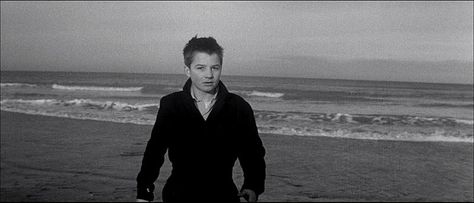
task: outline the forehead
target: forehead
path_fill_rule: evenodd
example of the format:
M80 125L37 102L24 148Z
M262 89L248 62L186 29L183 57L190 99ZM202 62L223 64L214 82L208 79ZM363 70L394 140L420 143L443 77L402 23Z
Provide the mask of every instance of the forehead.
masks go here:
M201 52L197 51L195 52L193 52L192 63L193 64L210 64L214 65L215 64L219 64L220 66L220 60L219 56L215 53L209 54L205 52Z

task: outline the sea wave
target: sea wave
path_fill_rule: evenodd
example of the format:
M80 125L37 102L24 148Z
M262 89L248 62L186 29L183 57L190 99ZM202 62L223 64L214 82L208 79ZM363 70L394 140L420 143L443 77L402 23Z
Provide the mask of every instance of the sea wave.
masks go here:
M284 123L296 125L302 124L303 125L312 126L323 123L344 124L369 125L386 126L403 126L426 127L447 127L470 126L474 123L472 119L465 119L446 117L436 117L409 115L390 115L368 114L327 113L291 112L271 111L255 110L255 117L257 121L268 123ZM0 103L2 106L8 106L13 108L21 106L31 106L31 108L42 107L47 107L54 111L54 107L62 108L73 107L80 107L84 109L106 110L129 111L143 111L151 113L156 113L159 107L159 103L143 104L131 104L119 101L83 99L59 100L61 99L34 99L30 100L24 99L2 99Z
M259 133L276 134L294 136L309 136L324 137L347 138L354 139L377 140L405 141L432 142L461 142L474 143L474 138L471 134L465 135L461 135L440 129L429 133L410 132L406 131L399 132L397 131L385 133L376 130L372 131L354 132L354 130L346 129L338 129L330 130L326 129L298 128L285 127L265 126L258 126Z
M249 94L247 95L252 96L266 97L275 98L279 98L285 95L283 94L285 93L279 93L269 92L265 92L253 91Z
M20 99L6 99L0 101L1 107L5 106L14 107L20 105L46 106L59 106L66 107L71 106L82 107L90 109L108 110L131 111L153 111L159 109L159 104L130 104L122 102L114 101L97 101L89 99L77 99L69 100L47 99L28 100Z
M249 91L235 90L237 91L232 91L230 92L242 95L249 97L258 97L275 98L280 98L284 96L285 95L284 93L274 92L267 92L252 90L254 91Z
M461 119L441 117L424 117L409 115L369 115L338 113L313 113L266 111L256 110L255 115L257 126L260 133L265 133L298 136L317 136L362 139L407 141L473 142L472 128L473 121L468 119ZM73 99L69 100L51 99L37 99L33 100L17 99L2 99L0 103L1 110L36 115L41 115L88 120L95 120L122 123L131 123L143 125L153 125L160 104L132 104L116 101L100 101L88 99Z
M427 107L440 107L457 108L474 108L474 104L466 104L444 103L430 103L426 104L419 104L414 106Z
M144 88L142 87L112 87L92 86L70 86L54 84L52 86L53 89L65 90L74 91L80 90L81 91L140 91Z
M327 137L372 140L380 140L426 142L457 142L474 143L474 139L472 134L462 135L440 129L427 133L403 131L395 131L381 132L377 130L359 130L339 128L322 128L300 127L275 126L263 124L257 122L258 132L260 133L281 135L294 136L304 136ZM37 109L21 109L9 108L2 105L0 110L5 111L34 115L38 115L86 120L104 121L118 123L129 123L141 125L153 125L155 121L155 117L151 115L145 116L130 114L115 115L107 114L92 114L88 112L52 112L47 110Z
M461 124L472 125L470 126L474 125L474 120L460 119L455 119L456 122Z
M43 110L33 109L20 109L4 107L2 105L1 110L10 112L21 113L31 115L38 115L55 117L64 118L68 118L82 120L87 120L102 121L118 123L128 123L140 125L152 125L156 121L152 118L148 118L150 119L144 118L138 119L135 117L130 117L122 116L120 117L100 116L92 114L84 113L58 112L52 112Z
M34 84L22 83L0 83L0 87L35 87L38 86Z
M348 123L353 124L376 125L381 125L385 126L389 125L404 126L441 126L450 127L462 125L472 125L474 120L461 119L446 117L435 117L408 115L390 115L368 114L358 114L336 113L317 113L295 112L289 112L267 111L256 110L255 115L256 119L268 122L282 122L293 123L306 122L308 125L322 123Z

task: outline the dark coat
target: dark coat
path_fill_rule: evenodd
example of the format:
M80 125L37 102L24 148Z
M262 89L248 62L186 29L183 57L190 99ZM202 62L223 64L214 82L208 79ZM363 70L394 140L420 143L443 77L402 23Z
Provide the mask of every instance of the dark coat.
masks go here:
M167 150L173 169L163 189L163 200L194 200L199 199L210 200L236 200L238 191L233 181L233 166L238 157L244 175L244 181L242 189L250 189L260 194L264 191L265 171L265 163L264 159L265 151L258 133L252 108L243 98L228 91L222 82L219 83L217 99L211 112L206 121L201 115L190 94L191 80L188 79L182 91L169 94L161 99L156 121L145 151L140 172L137 177L137 198L151 200L153 199L154 182L157 178Z

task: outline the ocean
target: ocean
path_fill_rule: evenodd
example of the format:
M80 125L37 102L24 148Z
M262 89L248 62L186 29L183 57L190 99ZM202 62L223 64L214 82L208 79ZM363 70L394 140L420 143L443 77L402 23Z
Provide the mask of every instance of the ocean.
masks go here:
M223 75L221 79L230 91L243 97L253 108L259 132L292 136L319 136L361 139L405 141L466 142L473 143L473 84L446 84L325 79L271 77L231 76ZM183 75L167 74L69 72L68 72L1 71L1 110L28 114L123 123L130 123L142 125L153 125L158 111L160 98L170 93L181 90L187 78Z

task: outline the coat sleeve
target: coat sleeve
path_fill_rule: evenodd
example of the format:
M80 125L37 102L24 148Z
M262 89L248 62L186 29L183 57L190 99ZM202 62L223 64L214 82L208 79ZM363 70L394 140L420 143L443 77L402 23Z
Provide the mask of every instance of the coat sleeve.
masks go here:
M264 192L264 188L266 172L266 166L264 158L265 154L265 150L262 142L259 136L252 108L250 106L248 103L244 102L244 107L242 113L242 117L240 120L242 128L241 137L243 138L241 144L238 156L241 167L244 174L244 182L242 186L241 190L246 189L250 189L254 191L258 195Z
M142 199L152 201L154 197L154 183L159 175L160 169L164 162L164 156L166 152L168 147L169 125L168 125L170 117L169 116L170 107L165 100L167 99L164 96L160 101L160 105L154 126L152 130L151 136L147 144L144 154L140 171L136 179L137 183L137 199Z

